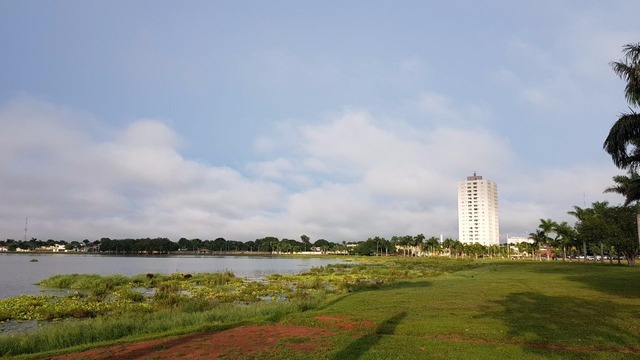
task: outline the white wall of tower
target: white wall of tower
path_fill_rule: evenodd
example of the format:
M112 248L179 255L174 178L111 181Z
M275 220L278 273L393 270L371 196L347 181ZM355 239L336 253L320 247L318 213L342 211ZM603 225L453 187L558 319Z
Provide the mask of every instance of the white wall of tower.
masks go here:
M483 245L499 245L499 220L497 184L476 175L468 177L466 181L459 182L457 187L458 191L458 210L459 240L464 243L479 243Z

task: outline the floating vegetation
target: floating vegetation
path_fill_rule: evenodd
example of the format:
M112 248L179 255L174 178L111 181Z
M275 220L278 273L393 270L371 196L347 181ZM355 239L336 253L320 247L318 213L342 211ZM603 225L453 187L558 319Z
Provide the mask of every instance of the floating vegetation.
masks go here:
M158 311L166 309L179 309L189 312L203 311L224 304L247 304L261 302L285 302L291 300L304 300L313 297L376 288L398 281L438 275L448 270L441 266L424 266L429 263L423 260L419 262L404 258L390 259L386 258L357 263L337 264L314 268L305 273L294 275L273 274L255 281L236 277L232 272L183 274L178 272L171 274L142 274L130 277L119 275L104 276L92 274L55 275L41 281L37 285L58 289L75 290L64 296L43 295L35 296L24 295L0 300L0 320L47 320L69 318L88 318L106 315ZM455 267L468 266L459 261Z
M33 258L29 261L32 262L38 262L38 259L34 258Z

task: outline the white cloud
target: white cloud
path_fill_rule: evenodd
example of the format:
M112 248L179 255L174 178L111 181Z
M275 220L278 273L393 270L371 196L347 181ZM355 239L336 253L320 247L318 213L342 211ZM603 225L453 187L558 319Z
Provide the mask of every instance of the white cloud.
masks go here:
M49 237L152 236L204 236L228 230L227 220L266 214L277 209L283 202L283 191L279 186L266 182L249 180L235 170L222 167L212 167L186 159L180 155L176 147L180 142L179 136L162 123L151 120L138 121L121 130L114 130L111 138L98 139L89 131L76 131L68 118L83 117L45 103L29 100L14 102L3 108L0 114L0 126L4 134L1 145L3 172L0 177L1 211L0 229L8 236L16 238L21 220L30 217L33 236Z
M365 111L347 111L313 124L287 122L274 134L260 136L259 142L287 144L262 155L266 159L247 163L248 176L232 168L212 166L185 158L179 151L181 137L162 122L151 120L136 121L121 129L104 129L91 116L30 99L19 99L0 108L0 199L0 236L20 238L26 216L30 218L30 237L68 239L151 236L216 238L220 236L245 241L265 236L298 238L300 234L337 241L363 240L371 236L414 234L457 236L456 184L474 171L498 183L503 234L527 233L536 227L539 218L562 218L572 205L579 205L583 193L590 197L589 202L605 198L599 194L611 182L606 166L576 165L566 169L539 168L528 169L521 165L510 149L510 142L480 127L468 128L442 125L425 129L414 127L400 120L380 120Z

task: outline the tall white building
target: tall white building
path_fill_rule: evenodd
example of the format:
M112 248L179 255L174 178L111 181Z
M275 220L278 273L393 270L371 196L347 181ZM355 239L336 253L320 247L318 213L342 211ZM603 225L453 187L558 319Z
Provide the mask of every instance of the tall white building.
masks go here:
M466 181L458 182L458 208L459 240L464 243L479 243L483 245L499 245L499 226L497 185L494 183L479 176L474 172L474 176L469 176Z

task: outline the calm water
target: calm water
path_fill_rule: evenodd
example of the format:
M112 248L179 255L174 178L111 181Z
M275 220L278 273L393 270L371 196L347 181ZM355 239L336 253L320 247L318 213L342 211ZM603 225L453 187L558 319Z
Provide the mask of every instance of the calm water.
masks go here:
M12 297L22 294L42 294L45 288L34 285L38 281L55 274L120 274L129 276L138 274L155 273L169 274L177 272L186 273L219 272L230 269L237 277L259 278L272 273L293 274L305 271L313 267L324 266L331 263L340 263L335 259L305 258L286 258L243 256L190 256L186 255L174 256L116 256L81 254L40 254L36 255L12 254L0 254L0 298ZM36 258L39 262L30 262Z

